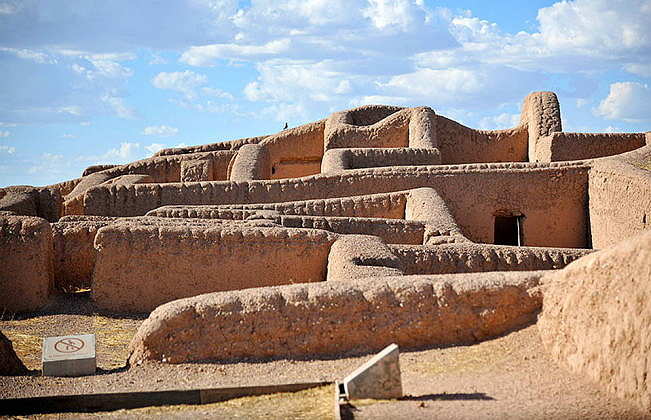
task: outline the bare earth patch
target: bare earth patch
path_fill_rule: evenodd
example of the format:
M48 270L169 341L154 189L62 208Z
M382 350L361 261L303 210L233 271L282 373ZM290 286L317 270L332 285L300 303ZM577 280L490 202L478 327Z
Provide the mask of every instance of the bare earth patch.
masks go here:
M143 318L104 314L97 311L84 294L60 299L49 311L23 316L19 319L0 321L0 327L14 343L17 353L33 371L32 376L0 377L0 398L87 393L187 389L275 384L279 383L333 381L342 378L370 357L344 355L341 359L250 361L229 364L191 363L175 365L148 363L126 370L127 346ZM630 405L606 394L593 385L561 370L545 355L535 325L497 339L470 346L401 352L403 386L406 397L399 401L354 401L352 409L353 418L523 418L575 418L636 419L651 418ZM184 405L115 411L110 413L68 413L60 416L40 415L34 418L91 418L108 415L117 418L210 418L330 418L333 412L333 390L331 386L301 392L242 398L220 403L197 406ZM93 332L98 335L98 375L74 378L40 377L40 341L43 336Z

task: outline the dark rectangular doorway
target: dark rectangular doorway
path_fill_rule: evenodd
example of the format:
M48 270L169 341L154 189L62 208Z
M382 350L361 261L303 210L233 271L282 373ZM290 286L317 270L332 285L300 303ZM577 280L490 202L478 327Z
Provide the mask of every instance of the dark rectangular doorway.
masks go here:
M499 245L521 246L522 244L521 216L495 216L494 235L494 244Z

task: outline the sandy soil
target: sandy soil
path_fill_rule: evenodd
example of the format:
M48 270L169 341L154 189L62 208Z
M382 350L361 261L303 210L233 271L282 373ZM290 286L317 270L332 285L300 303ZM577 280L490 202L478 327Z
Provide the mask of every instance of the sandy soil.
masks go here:
M45 311L12 319L5 314L0 328L13 342L19 356L32 371L32 376L0 377L0 398L99 392L116 392L273 384L278 383L331 381L343 378L370 356L346 356L331 360L304 360L248 361L226 364L198 363L174 365L151 363L126 369L127 345L144 317L102 313L93 306L86 294L61 298ZM590 383L569 375L552 363L543 351L535 325L497 339L470 346L402 352L401 363L405 398L399 401L354 401L349 412L355 418L410 418L479 419L492 418L525 419L552 418L651 419L651 415L646 415L630 405L606 394ZM172 406L102 413L35 416L39 418L93 418L100 415L118 418L139 418L146 417L169 418L195 417L260 418L328 418L333 412L333 395L330 387L290 394L247 398L200 406ZM41 337L71 333L97 333L98 375L74 378L39 377Z

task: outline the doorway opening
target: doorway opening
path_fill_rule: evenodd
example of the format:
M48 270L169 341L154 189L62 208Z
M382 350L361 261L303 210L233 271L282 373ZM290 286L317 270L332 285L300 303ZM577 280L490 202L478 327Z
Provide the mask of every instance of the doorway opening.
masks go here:
M494 244L499 245L523 246L522 229L522 223L523 215L503 215L496 215L494 225Z

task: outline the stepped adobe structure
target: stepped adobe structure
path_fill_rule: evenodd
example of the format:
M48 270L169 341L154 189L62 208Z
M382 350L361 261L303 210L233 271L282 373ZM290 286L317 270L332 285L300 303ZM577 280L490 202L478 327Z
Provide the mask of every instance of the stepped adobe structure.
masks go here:
M533 92L524 100L520 125L506 130L474 130L435 113L434 109L371 105L334 113L325 119L270 135L197 146L162 150L150 158L123 165L89 167L80 178L41 188L20 186L0 189L0 306L6 311L37 311L56 293L90 288L96 306L112 312L151 313L131 342L131 365L152 359L172 363L200 360L325 356L375 351L393 342L407 348L475 343L535 322L542 308L541 335L559 362L578 372L599 372L595 378L619 395L650 408L648 369L651 364L651 255L651 133L563 133L558 99L552 92ZM612 309L618 295L630 299L631 305ZM600 346L612 349L605 359ZM617 365L618 375L608 375Z

